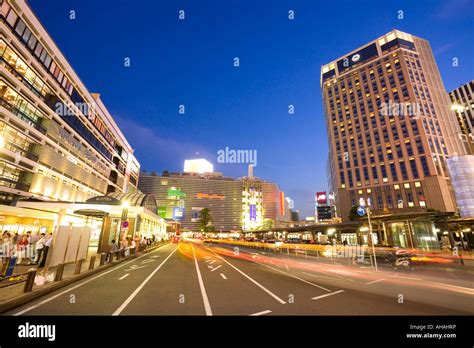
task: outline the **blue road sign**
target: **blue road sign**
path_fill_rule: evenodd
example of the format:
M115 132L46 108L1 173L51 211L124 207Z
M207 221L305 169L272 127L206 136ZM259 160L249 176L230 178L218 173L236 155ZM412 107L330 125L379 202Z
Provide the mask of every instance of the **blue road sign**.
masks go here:
M366 212L365 213L365 208L363 206L359 206L357 210L357 214L360 216L364 216Z

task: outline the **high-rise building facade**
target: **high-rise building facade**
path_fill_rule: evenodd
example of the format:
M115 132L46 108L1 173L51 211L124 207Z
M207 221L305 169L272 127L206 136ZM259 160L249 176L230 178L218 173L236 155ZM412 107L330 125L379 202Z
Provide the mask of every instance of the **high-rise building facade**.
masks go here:
M43 200L84 201L91 197L113 192L133 191L137 189L140 165L133 155L133 150L98 95L89 92L32 11L24 0L0 0L0 203L9 204L16 200L32 198Z
M222 173L214 172L189 171L184 173L170 173L166 171L159 175L155 172L142 172L139 181L139 188L142 192L149 193L157 198L158 214L163 218L180 222L182 227L195 232L199 232L199 219L200 211L205 208L209 209L214 221L213 225L216 231L223 231L240 230L247 231L266 228L278 227L281 221L291 221L290 210L284 196L276 183L268 182L253 176L251 169L249 175L238 179L223 176Z
M464 143L469 154L474 154L474 80L473 80L453 90L449 94L452 104L452 109L456 114L462 133L462 140Z
M459 137L460 129L454 113L450 109L450 103L428 41L397 30L393 30L373 41L323 66L321 70L321 86L329 144L328 176L330 192L334 192L338 212L344 220L348 219L351 208L359 204L359 198L369 199L374 213L388 213L424 211L431 209L442 211L455 211L455 203L446 163L447 158L454 154L465 155L465 149Z
M153 194L157 198L158 213L162 218L181 222L181 227L195 232L199 232L199 215L201 210L205 208L209 209L214 220L213 225L217 231L221 230L226 231L242 229L242 185L240 181L213 173L200 174L196 173L164 173L159 176L155 173L142 172L139 181L139 187L142 192Z

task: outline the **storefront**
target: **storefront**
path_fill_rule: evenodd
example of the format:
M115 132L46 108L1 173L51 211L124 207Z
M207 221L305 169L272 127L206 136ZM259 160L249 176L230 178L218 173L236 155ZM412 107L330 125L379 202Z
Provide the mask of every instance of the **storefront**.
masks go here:
M113 193L106 196L94 197L83 203L19 201L15 209L29 210L33 215L50 214L54 225L50 228L53 233L60 226L85 227L90 228L89 253L108 251L112 240L122 240L128 238L140 239L144 237L156 240L167 240L166 222L156 214L157 210L155 200L150 196L142 193L124 194Z
M33 234L40 233L49 233L53 231L56 218L55 214L44 212L37 212L10 206L0 205L0 232L9 232L12 236L17 233L20 235L30 232Z

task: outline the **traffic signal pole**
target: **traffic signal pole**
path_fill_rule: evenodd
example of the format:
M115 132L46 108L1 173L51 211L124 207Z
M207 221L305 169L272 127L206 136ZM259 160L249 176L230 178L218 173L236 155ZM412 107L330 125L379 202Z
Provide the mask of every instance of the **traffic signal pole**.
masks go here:
M372 248L374 260L375 270L378 271L378 267L376 257L374 242L372 230L372 226L370 217L371 213L370 208L368 205L367 208L366 208L368 220L369 228L370 239L372 244Z

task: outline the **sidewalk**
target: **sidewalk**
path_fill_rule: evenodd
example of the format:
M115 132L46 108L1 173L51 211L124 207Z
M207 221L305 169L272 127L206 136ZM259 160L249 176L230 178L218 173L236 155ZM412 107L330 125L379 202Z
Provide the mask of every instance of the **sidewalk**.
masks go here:
M58 266L52 267L46 271L42 269L37 270L38 265L23 265L15 266L15 270L13 276L0 281L0 313L4 312L21 305L45 294L70 284L74 282L112 267L122 262L128 261L169 243L167 242L153 244L137 254L134 254L127 257L120 257L117 261L117 256L115 255L112 262L108 262L101 266L101 254L93 255L83 262L80 269L80 273L76 274L76 270L77 264L75 263L64 265L62 279L57 281L54 280L59 270ZM26 275L21 278L21 283L15 275L25 273L32 270L37 271L34 283L31 292L25 292ZM90 263L93 256L96 256L93 269L89 269L91 265ZM9 281L16 282L16 284L4 287ZM40 285L40 277L44 277L44 284Z

